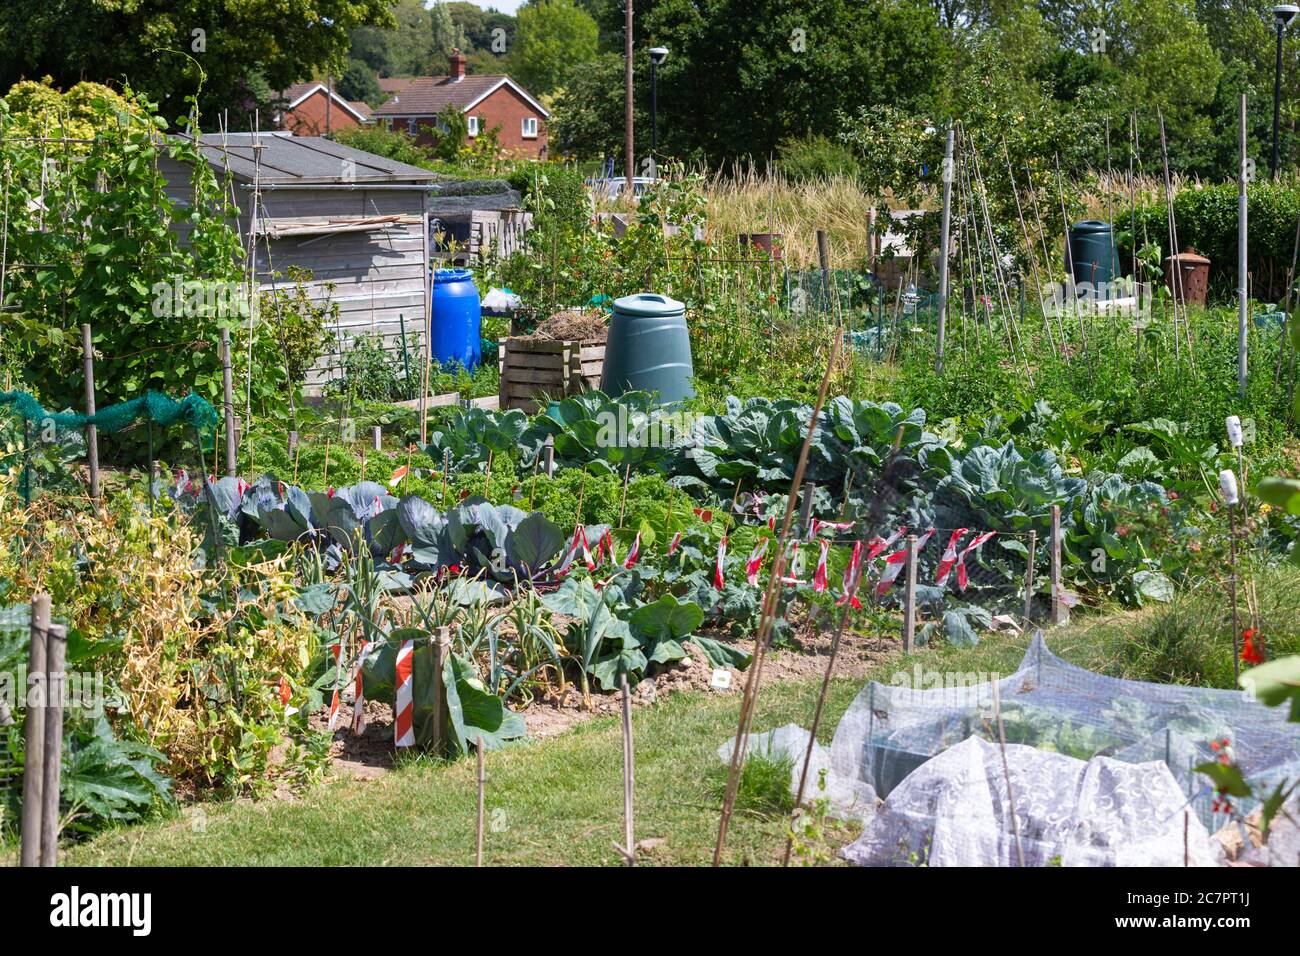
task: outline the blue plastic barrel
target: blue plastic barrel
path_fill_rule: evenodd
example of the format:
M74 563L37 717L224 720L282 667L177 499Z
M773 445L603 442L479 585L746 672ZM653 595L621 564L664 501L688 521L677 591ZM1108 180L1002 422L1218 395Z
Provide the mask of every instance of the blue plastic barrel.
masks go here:
M661 402L672 403L695 396L690 381L693 369L690 341L682 303L660 294L643 293L620 298L614 301L603 366L602 391L611 396L620 395L627 391L640 390L656 393Z
M469 269L439 269L432 272L432 297L429 335L432 358L444 365L457 362L472 372L481 362L481 308L479 294Z

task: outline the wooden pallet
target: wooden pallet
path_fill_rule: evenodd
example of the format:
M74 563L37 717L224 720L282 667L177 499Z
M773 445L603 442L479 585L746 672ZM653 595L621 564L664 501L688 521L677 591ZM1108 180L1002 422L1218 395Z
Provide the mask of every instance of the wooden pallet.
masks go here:
M500 409L519 408L531 414L551 401L600 387L606 343L593 341L561 341L511 337L501 341L499 364L500 372Z

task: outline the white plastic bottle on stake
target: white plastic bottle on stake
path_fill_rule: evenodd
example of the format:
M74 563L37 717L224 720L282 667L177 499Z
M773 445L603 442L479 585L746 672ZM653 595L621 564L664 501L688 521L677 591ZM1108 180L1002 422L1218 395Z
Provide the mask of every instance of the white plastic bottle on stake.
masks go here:
M1225 502L1229 506L1235 506L1239 501L1237 480L1234 472L1228 468L1220 472L1219 479L1219 486Z
M1235 449L1240 449L1243 444L1243 432L1241 420L1237 415L1231 415L1226 418L1226 427L1230 445Z

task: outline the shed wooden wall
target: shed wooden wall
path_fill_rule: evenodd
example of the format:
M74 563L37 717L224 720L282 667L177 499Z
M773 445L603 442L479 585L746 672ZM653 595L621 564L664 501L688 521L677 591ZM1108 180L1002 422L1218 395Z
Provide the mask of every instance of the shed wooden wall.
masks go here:
M339 307L338 327L330 329L322 356L308 378L308 386L319 386L341 374L340 339L344 353L360 335L380 335L399 375L402 368L402 321L413 376L419 367L417 358L426 346L427 310L426 293L427 243L424 226L419 222L362 232L259 240L253 262L262 288L285 284L290 264L312 271L313 279L306 285L314 302L335 302ZM309 190L286 188L262 192L263 215L272 219L289 218L401 214L422 217L424 194L419 190L388 190L366 189ZM168 181L167 192L174 201L189 204L189 167L176 163L159 165ZM245 249L252 224L250 192L236 182L234 194L240 210L238 227ZM183 221L175 226L183 240L190 229Z

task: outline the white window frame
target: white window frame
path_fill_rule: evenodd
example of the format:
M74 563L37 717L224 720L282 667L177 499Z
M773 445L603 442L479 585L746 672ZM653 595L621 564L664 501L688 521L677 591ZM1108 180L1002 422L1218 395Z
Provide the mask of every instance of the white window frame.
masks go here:
M467 118L467 135L471 137L475 137L479 134L480 124L480 118L472 115Z
M522 117L521 124L521 134L523 138L530 139L537 138L539 134L537 117Z
M410 136L414 137L418 135L418 125L416 117L409 117L407 120L407 131Z

